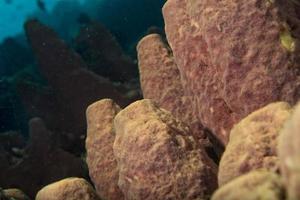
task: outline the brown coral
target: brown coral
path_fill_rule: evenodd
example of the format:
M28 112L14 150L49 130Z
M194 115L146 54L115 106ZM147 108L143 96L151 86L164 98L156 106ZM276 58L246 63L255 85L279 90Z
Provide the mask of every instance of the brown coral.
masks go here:
M168 0L163 9L167 38L173 52L175 60L180 70L184 88L187 94L194 96L195 100L192 104L204 126L209 127L222 143L227 144L230 130L235 123L255 110L275 101L286 101L293 104L300 98L300 49L297 41L300 37L299 18L296 13L299 8L295 2L279 0L275 2L258 0L208 1ZM289 33L288 41L282 41L281 35L286 29ZM293 52L285 48L282 42L294 45Z
M281 102L277 103L273 103L252 113L236 125L235 125L230 134L230 139L225 151L221 159L219 167L218 181L219 185L222 185L241 175L253 170L262 168L274 171L279 171L279 160L276 151L279 133L285 122L291 114L291 108L287 103Z
M25 24L25 28L28 39L37 59L41 73L47 80L52 89L55 91L55 98L60 100L59 105L63 105L64 111L72 122L72 134L75 139L80 140L85 131L85 111L87 106L99 99L106 98L113 98L118 103L123 106L128 104L129 100L119 93L112 83L106 79L88 70L82 58L70 48L67 45L64 41L60 39L54 31L48 27L35 20L30 20Z
M128 81L137 76L137 67L135 63L131 60L129 56L125 55L121 47L118 43L114 37L105 26L98 22L94 21L90 21L87 25L81 28L79 35L75 38L76 47L77 51L81 54L87 65L89 69L102 76L107 77L112 80L117 81Z
M87 112L87 125L88 123L87 132L86 146L87 154L87 161L89 169L89 173L92 180L96 188L97 192L101 198L109 200L119 200L124 199L123 195L121 191L118 186L118 182L119 172L117 166L117 162L113 153L113 145L115 138L115 133L113 129L113 121L116 114L120 111L120 107L116 104L110 99L104 99L94 103L88 107Z
M36 196L35 200L99 200L94 190L90 184L85 180L81 178L67 178L51 184L47 186L40 190Z
M299 171L300 167L300 137L299 139L300 133L300 104L298 104L295 109L290 119L286 123L280 134L279 140L278 151L279 156L282 175L284 179L287 190L289 200L295 200L300 198L300 175Z
M248 173L237 178L226 184L217 190L213 195L212 200L253 200L257 199L266 200L284 200L284 189L283 184L280 177L275 173L264 170L257 170Z
M118 113L114 121L114 125L116 132L116 137L114 145L114 152L118 162L119 170L119 185L124 194L126 199L156 200L171 199L207 199L216 187L216 167L212 161L208 158L204 151L190 134L188 127L176 119L168 112L159 108L149 100L141 100L130 105Z
M190 127L191 133L203 146L206 146L207 151L211 152L211 156L215 158L215 153L220 154L223 148L214 137L209 138L216 144L212 152L212 146L207 136L213 136L210 133L206 134L203 126L197 117L197 115L191 107L193 97L185 95L180 78L180 72L174 60L171 50L161 36L157 34L150 34L140 40L137 46L140 81L144 99L150 99L156 103L159 107L169 111L177 118L184 122Z
M28 144L24 150L19 149L17 160L10 162L6 159L2 160L6 165L2 166L0 173L0 185L6 188L17 187L19 188L31 197L33 197L39 189L52 182L71 176L86 177L86 171L84 163L81 159L59 148L51 138L52 132L47 129L43 121L38 118L30 119L29 125L30 133L30 139Z

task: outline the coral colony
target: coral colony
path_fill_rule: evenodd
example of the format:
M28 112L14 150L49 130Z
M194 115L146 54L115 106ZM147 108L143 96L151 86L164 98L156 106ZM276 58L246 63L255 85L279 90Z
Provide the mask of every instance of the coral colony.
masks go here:
M37 20L28 20L24 25L27 38L37 62L37 70L44 79L45 84L35 84L35 79L23 75L17 79L15 86L25 111L33 118L29 121L29 141L17 132L1 133L0 160L0 199L35 200L253 200L300 200L300 102L300 54L300 4L298 0L225 0L221 1L205 0L167 0L162 9L165 25L165 35L152 26L147 33L136 45L137 61L125 53L113 35L100 23L81 14L81 22L85 24L71 46L60 38L51 28Z

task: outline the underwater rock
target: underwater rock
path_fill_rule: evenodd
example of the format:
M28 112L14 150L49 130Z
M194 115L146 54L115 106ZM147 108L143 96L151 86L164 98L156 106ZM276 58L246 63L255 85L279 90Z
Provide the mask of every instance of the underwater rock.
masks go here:
M167 38L180 71L184 89L187 95L193 95L195 99L192 105L203 125L209 128L223 143L227 145L230 131L233 125L252 112L270 103L278 101L285 101L293 105L300 97L300 45L296 41L300 39L299 17L296 12L300 9L296 1L286 1L280 0L275 2L271 1L250 0L200 1L176 0L168 0L164 6L163 11Z
M278 151L280 161L280 165L281 173L283 177L285 184L288 198L286 199L293 200L300 199L300 175L299 171L300 167L300 127L300 103L295 108L295 109L290 119L285 123L284 127L281 131L279 138Z
M92 186L85 180L81 178L67 178L48 185L40 190L36 196L35 200L100 200L97 196Z
M115 133L113 129L113 121L116 115L120 111L120 107L110 99L104 99L90 105L86 111L87 119L87 133L86 144L87 156L86 160L88 165L89 171L90 176L94 184L99 197L104 199L111 200L120 200L124 199L123 193L121 191L118 186L118 182L119 172L116 159L113 153L113 146L115 138Z
M150 99L155 102L158 106L171 112L177 118L189 125L193 135L198 138L203 142L205 137L202 124L199 121L190 106L191 105L191 101L190 97L184 95L184 93L180 78L180 73L175 62L171 51L160 35L156 34L152 34L143 38L139 43L137 47L140 77L141 86L144 99Z
M275 173L263 170L255 170L239 177L234 179L220 188L212 195L212 200L253 200L259 199L270 200L284 200L284 189L283 184L280 177Z
M35 118L30 120L29 124L30 138L29 142L25 149L19 151L20 156L16 162L12 163L5 168L1 168L0 175L0 186L7 188L15 187L19 188L31 197L33 197L36 193L39 190L44 186L50 183L64 178L73 176L82 177L87 177L87 172L83 160L57 147L51 137L51 133L45 126L43 121L39 118Z
M272 103L252 113L235 125L230 134L230 140L220 161L218 179L219 186L224 184L241 175L253 170L263 168L275 172L279 170L279 159L276 151L279 133L285 122L291 116L291 107L286 102L278 102L276 103Z
M92 71L104 77L106 77L113 81L127 81L133 78L137 77L137 67L131 59L130 57L125 55L122 49L114 37L103 25L98 22L92 21L82 28L81 29L79 34L75 40L76 49L80 54L85 61L88 68Z
M159 108L149 99L137 101L133 103L117 114L114 121L114 126L116 133L116 138L113 146L119 169L119 186L123 192L126 199L133 199L137 200L142 199L154 200L173 199L207 199L217 186L217 181L216 176L217 170L216 166L208 157L203 149L190 134L187 126L172 116L171 113Z
M104 98L112 98L121 106L128 104L129 100L122 96L116 89L111 82L104 78L95 74L87 69L86 65L80 56L67 46L57 35L53 30L35 20L29 20L25 25L26 33L32 48L38 60L39 68L41 72L55 92L57 97L70 112L74 119L72 120L73 125L78 131L73 133L75 138L81 138L85 131L85 111L88 105L89 105L97 100Z
M11 188L12 189L7 189L3 190L3 194L8 198L14 200L30 200L29 197L20 190L19 189Z

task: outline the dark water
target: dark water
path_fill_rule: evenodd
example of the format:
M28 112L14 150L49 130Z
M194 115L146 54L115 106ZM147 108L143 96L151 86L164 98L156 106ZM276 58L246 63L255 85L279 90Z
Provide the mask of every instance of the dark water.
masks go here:
M91 21L101 23L111 34L122 49L124 55L128 56L135 62L136 53L135 48L137 42L148 30L162 32L163 23L161 10L164 0L145 0L141 1L127 0L85 0L78 1L76 0L29 0L0 0L0 7L1 18L0 23L0 99L0 132L12 130L19 130L26 135L27 133L27 122L31 117L35 117L32 112L28 113L28 108L24 108L24 103L20 96L19 92L16 88L19 82L31 80L33 86L42 87L48 87L47 82L44 76L39 74L39 68L36 57L33 53L23 28L23 24L29 19L35 18L44 24L50 27L71 47L81 54L87 63L95 63L92 67L92 70L99 73L109 79L119 82L116 74L110 77L110 67L108 61L98 61L106 63L101 66L97 64L93 56L90 56L83 44L79 45L74 42L79 35L79 31L83 26L87 26ZM95 50L103 51L102 46ZM42 112L37 109L36 113Z
M154 32L163 34L163 22L161 10L165 0L12 0L0 0L0 169L0 196L1 200L1 188L19 188L33 198L38 190L50 183L71 176L82 177L89 181L87 168L84 161L85 155L85 148L86 122L85 111L88 105L102 98L114 98L119 104L124 106L133 101L141 98L135 48L139 40L148 33Z

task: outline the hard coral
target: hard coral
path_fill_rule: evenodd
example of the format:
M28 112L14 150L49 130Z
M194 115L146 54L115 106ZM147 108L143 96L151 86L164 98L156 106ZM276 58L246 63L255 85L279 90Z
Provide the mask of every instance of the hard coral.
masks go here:
M51 137L52 133L45 126L44 122L40 118L35 118L29 121L30 135L30 140L24 150L20 149L18 160L15 162L9 164L7 160L3 160L4 163L1 163L0 181L0 185L7 188L15 187L19 188L31 197L33 197L39 189L52 182L71 176L86 177L86 171L84 163L81 159L57 147ZM0 160L2 162L1 157Z
M111 97L122 106L126 105L131 101L123 95L119 93L113 84L107 79L97 75L91 71L88 70L86 65L82 58L74 51L68 47L66 43L60 39L54 31L36 20L29 20L25 25L25 30L31 46L37 58L39 68L42 74L47 80L54 93L52 99L59 101L55 104L59 107L63 106L63 116L66 116L71 122L71 131L65 129L65 131L69 131L76 142L76 145L83 143L82 137L84 137L86 125L85 122L85 111L87 106L98 99ZM55 110L57 108L49 103ZM54 114L56 113L50 110L50 113ZM41 104L41 102L36 103Z
M77 50L85 61L89 69L102 76L107 77L111 80L116 81L128 81L137 76L137 67L134 63L129 56L125 55L121 47L118 43L114 37L100 22L91 21L81 28L79 35L76 37L75 42L76 48Z
M236 177L240 176L256 169L266 169L275 172L279 172L279 160L277 152L278 137L280 136L280 131L286 121L291 115L292 110L289 104L282 102L278 102L276 103L272 103L252 113L235 125L230 134L230 140L221 159L219 167L218 182L220 186L231 181Z
M35 200L99 200L92 186L85 180L81 178L67 178L51 184L47 186L40 190L36 196Z
M144 200L185 199L207 199L217 186L216 175L217 170L215 165L208 157L203 149L190 134L188 127L178 120L173 117L169 112L158 108L151 100L141 100L130 105L118 113L114 121L114 127L116 131L116 138L113 146L119 169L119 186L123 192L126 199Z
M163 9L167 39L173 52L175 60L180 70L184 89L187 94L195 97L192 105L203 125L209 128L224 144L228 143L230 131L234 124L253 111L275 101L284 101L294 104L300 97L300 48L298 40L300 39L299 16L299 5L292 1L282 1L240 0L210 1L168 0ZM280 36L284 30L289 30L290 37L285 36L282 42Z
M300 198L300 190L299 192L300 184L300 175L299 171L300 167L300 137L299 139L300 131L300 103L295 108L294 112L292 114L291 118L285 123L284 127L281 132L279 138L278 152L280 161L280 166L282 174L287 190L287 194L289 200L295 200Z
M283 184L280 177L275 173L264 170L255 170L232 180L232 181L219 188L212 197L212 200L253 200L257 199L266 200L284 200L284 189Z
M196 113L191 107L194 98L185 94L181 81L179 70L172 54L172 52L162 37L157 34L152 34L143 38L139 43L137 47L139 66L140 80L143 96L146 99L150 99L156 103L161 108L168 110L176 117L188 125L191 130L191 134L204 146L210 150L212 146L208 138L212 134L205 132L205 131L203 126L198 118ZM214 138L210 137L215 144L217 143ZM215 151L218 151L217 147L221 145L216 145Z
M113 121L115 117L120 110L120 108L113 100L109 99L104 99L94 103L88 107L87 112L87 135L86 142L87 158L87 162L89 169L89 173L92 180L96 188L97 193L101 198L111 200L120 200L124 199L123 193L121 191L118 186L119 172L116 159L113 153L113 146L115 138L115 132L113 128Z

